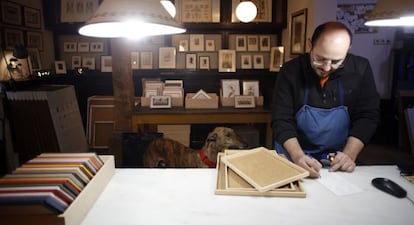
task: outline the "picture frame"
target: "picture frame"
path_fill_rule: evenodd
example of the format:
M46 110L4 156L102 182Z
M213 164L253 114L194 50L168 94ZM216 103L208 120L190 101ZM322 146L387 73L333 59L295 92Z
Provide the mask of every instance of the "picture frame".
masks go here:
M307 15L307 8L300 10L293 13L292 12L291 19L291 31L290 50L290 54L293 55L297 55L305 53L306 39L307 16Z
M138 52L132 52L130 53L131 59L131 69L139 69L140 67L140 53Z
M241 68L244 69L252 69L252 56L250 55L244 54L242 55L241 56Z
M256 69L264 69L264 56L262 55L253 55L253 68Z
M200 69L204 69L209 70L210 68L210 57L208 56L200 56L199 59L199 67Z
M85 22L90 18L91 18L98 7L99 5L99 0L61 0L60 21L63 23L81 22Z
M4 29L4 37L5 48L9 50L13 50L16 45L24 45L24 41L23 32L22 30L12 29L6 28L8 29Z
M257 97L260 96L259 81L257 80L244 80L246 81L242 81L242 95L247 96L253 96Z
M215 47L215 41L211 39L209 39L205 41L205 50L207 51L211 51L209 52L214 51L216 50Z
M63 45L63 52L77 52L77 42L64 42Z
M235 50L219 50L219 72L235 72L236 70L236 55Z
M210 22L219 22L219 20L217 21L216 20L214 14L220 14L220 9L218 6L218 10L215 6L214 8L214 4L213 0L180 0L179 3L179 9L181 21L183 23L191 23Z
M272 22L272 0L252 0L252 1L256 6L257 10L257 14L255 19L251 22L258 23L268 23ZM237 6L240 2L240 0L232 0L232 10L231 21L232 23L236 23L240 22L237 18L235 14L236 8Z
M78 46L77 48L78 52L89 52L90 47L90 43L88 42L78 42Z
M378 27L368 26L363 25L366 21L366 15L372 12L375 6L375 3L362 3L360 4L338 4L337 7L336 17L337 21L342 23L348 27L351 31L356 34L361 33L374 33L378 32ZM360 21L357 23L354 21Z
M279 72L284 62L284 47L282 46L271 47L270 56L269 71L274 72Z
M29 48L36 48L40 50L41 51L43 51L43 38L41 33L40 32L28 31L26 33L26 37L27 44L25 45Z
M101 56L101 72L112 72L112 56Z
M102 42L90 42L90 47L89 51L92 52L103 52L104 50L104 43Z
M186 69L196 69L197 65L197 55L195 54L186 54Z
M221 82L221 88L223 96L224 97L234 97L238 95L240 95L240 80L236 79L222 79Z
M240 96L235 96L235 108L255 108L255 96L239 95Z
M78 68L82 66L82 60L81 56L77 55L78 56L72 56L71 61L71 67L74 71L77 67Z
M248 51L258 51L259 49L259 45L258 36L254 35L248 35L247 38L247 47Z
M159 50L159 68L162 69L175 69L176 67L176 48L172 47L160 47Z
M236 38L236 51L247 51L246 36L242 35L237 35Z
M17 25L22 25L22 15L21 6L18 4L13 2L5 1L1 1L1 14L2 22L6 24Z
M181 52L185 52L189 51L189 41L186 39L182 39L184 40L179 40L179 44L178 51Z
M171 108L171 96L156 96L152 95L151 97L150 95L150 108Z
M140 53L140 61L141 69L153 69L153 52L147 51L145 51Z
M260 51L270 51L271 42L270 37L270 35L260 35L259 37L259 41Z
M189 42L190 51L204 51L204 35L202 34L190 34L190 44Z
M95 57L93 56L83 56L82 59L82 67L86 67L89 70L95 70Z
M41 14L39 9L37 9L29 7L24 7L23 11L24 17L24 24L26 27L35 28L41 28Z
M27 48L28 52L28 56L29 66L30 70L32 73L38 71L42 69L42 66L40 56L39 49L33 48Z
M56 61L54 62L55 70L55 74L66 74L67 72L66 65L65 61Z

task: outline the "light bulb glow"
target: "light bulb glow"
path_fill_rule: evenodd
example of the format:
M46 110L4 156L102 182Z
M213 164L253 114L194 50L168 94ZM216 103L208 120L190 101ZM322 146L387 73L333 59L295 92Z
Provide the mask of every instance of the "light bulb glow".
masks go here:
M236 12L236 17L242 22L247 23L253 21L257 15L257 8L255 4L253 2L249 1L242 1L244 2L240 2L236 9L235 14Z
M395 19L385 19L375 20L369 21L364 24L367 26L414 26L414 16L411 16L407 17L403 17Z

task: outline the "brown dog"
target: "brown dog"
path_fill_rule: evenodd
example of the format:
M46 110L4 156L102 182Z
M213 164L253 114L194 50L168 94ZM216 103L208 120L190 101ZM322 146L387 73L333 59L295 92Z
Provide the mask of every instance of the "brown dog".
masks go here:
M247 146L234 131L233 129L224 127L217 127L211 132L209 134L202 149L198 151L190 148L176 141L164 138L157 139L151 142L144 153L143 157L144 167L150 167L183 168L200 168L215 167L218 153L227 148L239 149L246 148Z

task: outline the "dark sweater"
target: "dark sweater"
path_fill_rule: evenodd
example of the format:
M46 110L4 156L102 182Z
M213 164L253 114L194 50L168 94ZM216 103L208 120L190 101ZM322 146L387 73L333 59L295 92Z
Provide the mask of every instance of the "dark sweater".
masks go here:
M371 67L367 59L359 56L348 54L344 63L344 67L337 70L331 74L323 89L320 87L320 78L316 75L311 66L309 54L304 54L285 63L277 76L272 101L272 120L273 136L277 142L283 144L288 138L297 137L295 115L298 110L304 105L304 92L305 84L309 85L309 96L308 105L321 108L332 108L340 105L338 86L338 80L341 79L344 87L344 105L347 106L351 121L349 135L358 138L364 143L367 144L375 132L380 120L379 98L374 81Z

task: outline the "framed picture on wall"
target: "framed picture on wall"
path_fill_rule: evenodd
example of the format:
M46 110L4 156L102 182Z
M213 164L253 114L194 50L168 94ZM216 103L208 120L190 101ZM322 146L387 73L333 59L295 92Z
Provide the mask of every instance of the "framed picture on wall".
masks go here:
M141 69L152 69L153 67L153 52L149 52L145 51L140 53L140 61Z
M24 24L26 27L37 28L41 28L41 16L40 11L41 10L28 7L24 7Z
M234 97L238 95L240 95L240 80L236 79L222 79L221 82L221 87L223 95L223 97Z
M85 56L83 57L82 58L82 67L85 67L89 69L90 70L95 70L95 57L93 56Z
M205 42L205 50L208 51L215 51L215 41L211 39L207 40Z
M241 56L241 68L244 69L252 69L252 59L251 55L244 54L242 55Z
M20 5L7 1L1 1L1 14L2 22L6 24L18 25L22 25L22 14Z
M264 69L264 56L262 55L253 55L253 68L256 69Z
M236 70L236 62L235 55L236 55L234 50L219 50L219 72L235 72Z
M104 43L102 42L90 42L90 50L88 51L93 52L103 52L104 50Z
M65 74L67 73L65 61L56 61L54 62L55 68L55 73L58 74Z
M13 50L16 45L24 45L23 31L22 30L10 29L4 29L5 41L4 39L6 49Z
M215 10L215 12L212 11L216 8L214 7L213 6L213 0L179 0L180 6L179 10L181 18L181 22L185 23L204 22L213 22L213 14L219 14L219 8Z
M259 38L260 51L270 51L270 36L268 35L260 35Z
M77 52L77 42L64 42L63 45L63 52Z
M60 14L60 21L63 22L84 22L91 18L98 7L99 5L99 0L61 0L60 3L61 7Z
M247 50L246 37L247 36L241 35L237 35L236 38L236 51L245 51Z
M28 52L29 67L31 72L34 73L32 72L38 71L42 69L42 66L40 57L39 50L34 48L27 48Z
M82 66L81 60L81 56L72 56L71 65L71 67L74 71L77 68Z
M43 41L42 34L39 32L27 31L26 36L27 34L27 47L30 48L36 48L40 50L41 52L43 49Z
M296 12L292 13L291 20L291 31L290 50L290 54L292 55L296 55L300 54L305 53L306 39L307 14L307 9L303 9Z
M101 56L101 72L112 72L112 56Z
M187 39L182 39L184 40L179 40L179 44L178 51L181 52L187 52L189 49L189 43Z
M271 49L270 60L269 71L276 72L280 71L280 69L282 66L284 62L284 47L282 46L278 46L276 47L272 47Z
M139 52L132 52L130 53L131 57L131 69L139 69L139 59L140 57Z
M260 91L259 88L259 81L257 80L244 80L246 81L242 81L242 86L243 90L242 94L244 95L251 96L259 96Z
M204 51L204 35L202 34L190 34L190 51Z
M258 51L259 49L259 47L258 36L254 35L248 35L247 38L247 47L248 51Z
M186 54L186 69L196 69L197 64L196 55L197 54Z
M176 48L172 47L163 47L159 48L159 68L162 69L174 69L176 66Z
M89 52L89 46L90 46L89 42L78 42L78 48L77 46L78 52Z
M206 70L210 69L210 57L208 56L200 56L199 59L199 68L202 69L208 69Z

